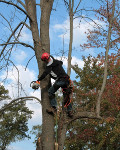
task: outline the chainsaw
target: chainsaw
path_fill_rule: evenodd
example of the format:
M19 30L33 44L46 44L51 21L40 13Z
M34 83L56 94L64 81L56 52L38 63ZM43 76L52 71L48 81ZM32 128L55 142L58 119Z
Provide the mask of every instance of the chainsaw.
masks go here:
M31 88L35 90L39 89L40 85L40 82L38 81L33 81L30 83L30 87L33 87Z

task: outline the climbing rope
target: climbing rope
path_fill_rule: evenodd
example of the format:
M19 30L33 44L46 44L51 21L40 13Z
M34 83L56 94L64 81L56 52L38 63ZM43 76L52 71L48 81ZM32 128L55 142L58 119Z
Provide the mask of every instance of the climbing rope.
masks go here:
M57 135L58 137L57 132L58 128L57 117L57 112L56 114L56 119L55 117L56 121L56 132L55 130L56 134L55 146L55 150L58 150L58 141L57 137L58 139Z
M58 127L57 120L57 112L56 115L56 144L57 142L57 131Z

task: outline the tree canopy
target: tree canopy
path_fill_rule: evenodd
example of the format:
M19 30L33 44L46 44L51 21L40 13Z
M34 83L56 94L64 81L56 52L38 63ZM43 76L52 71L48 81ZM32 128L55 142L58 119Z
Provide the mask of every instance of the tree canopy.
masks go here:
M29 130L28 127L28 119L32 118L31 117L32 111L31 111L25 106L25 102L22 102L21 100L21 102L14 104L14 106L8 108L3 111L1 115L0 113L0 149L3 150L4 150L13 142L22 140L27 137L27 138L31 138L30 137L27 132ZM3 87L5 86L0 86L0 101L2 101L4 106L5 105L8 105L3 103L6 103L3 101L6 99L10 100L9 93L10 92Z
M101 116L103 116L103 119L99 121L97 120L89 120L87 119L79 120L71 124L68 129L67 139L66 142L65 149L76 150L80 148L83 149L87 148L88 149L96 149L100 150L105 149L109 149L113 150L116 149L118 150L120 147L119 139L120 125L120 82L119 84L120 78L120 68L119 70L120 62L120 50L117 54L113 54L109 55L108 70L107 82L105 90L102 97L101 112ZM76 77L77 79L78 80L73 83L75 84L76 96L79 101L75 101L75 105L76 109L82 109L93 110L94 112L95 106L95 102L96 97L101 85L101 81L103 76L103 70L104 66L103 64L104 60L104 56L101 54L96 58L90 56L86 58L84 57L83 59L85 63L85 64L82 70L76 65L74 69L77 75Z

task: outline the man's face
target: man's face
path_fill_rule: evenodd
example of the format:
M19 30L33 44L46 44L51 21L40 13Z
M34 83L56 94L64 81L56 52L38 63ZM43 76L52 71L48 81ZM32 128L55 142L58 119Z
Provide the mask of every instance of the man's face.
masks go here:
M44 60L44 62L46 65L49 61L48 60Z

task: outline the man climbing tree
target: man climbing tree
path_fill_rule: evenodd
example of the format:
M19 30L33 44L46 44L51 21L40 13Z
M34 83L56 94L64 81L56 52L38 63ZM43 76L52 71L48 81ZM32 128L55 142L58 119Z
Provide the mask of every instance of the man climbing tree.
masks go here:
M58 60L54 59L54 57L50 55L51 54L45 52L45 53L42 54L41 59L45 64L46 62L46 68L42 75L40 76L36 82L38 82L45 78L48 74L49 74L51 78L55 79L55 83L50 87L48 91L51 107L52 108L45 110L50 114L55 114L57 111L57 102L55 98L55 93L61 86L62 90L64 99L64 107L68 108L67 109L67 113L69 117L72 117L73 116L72 111L72 106L70 100L70 96L72 92L71 82L70 78L66 73L62 66L63 62Z

